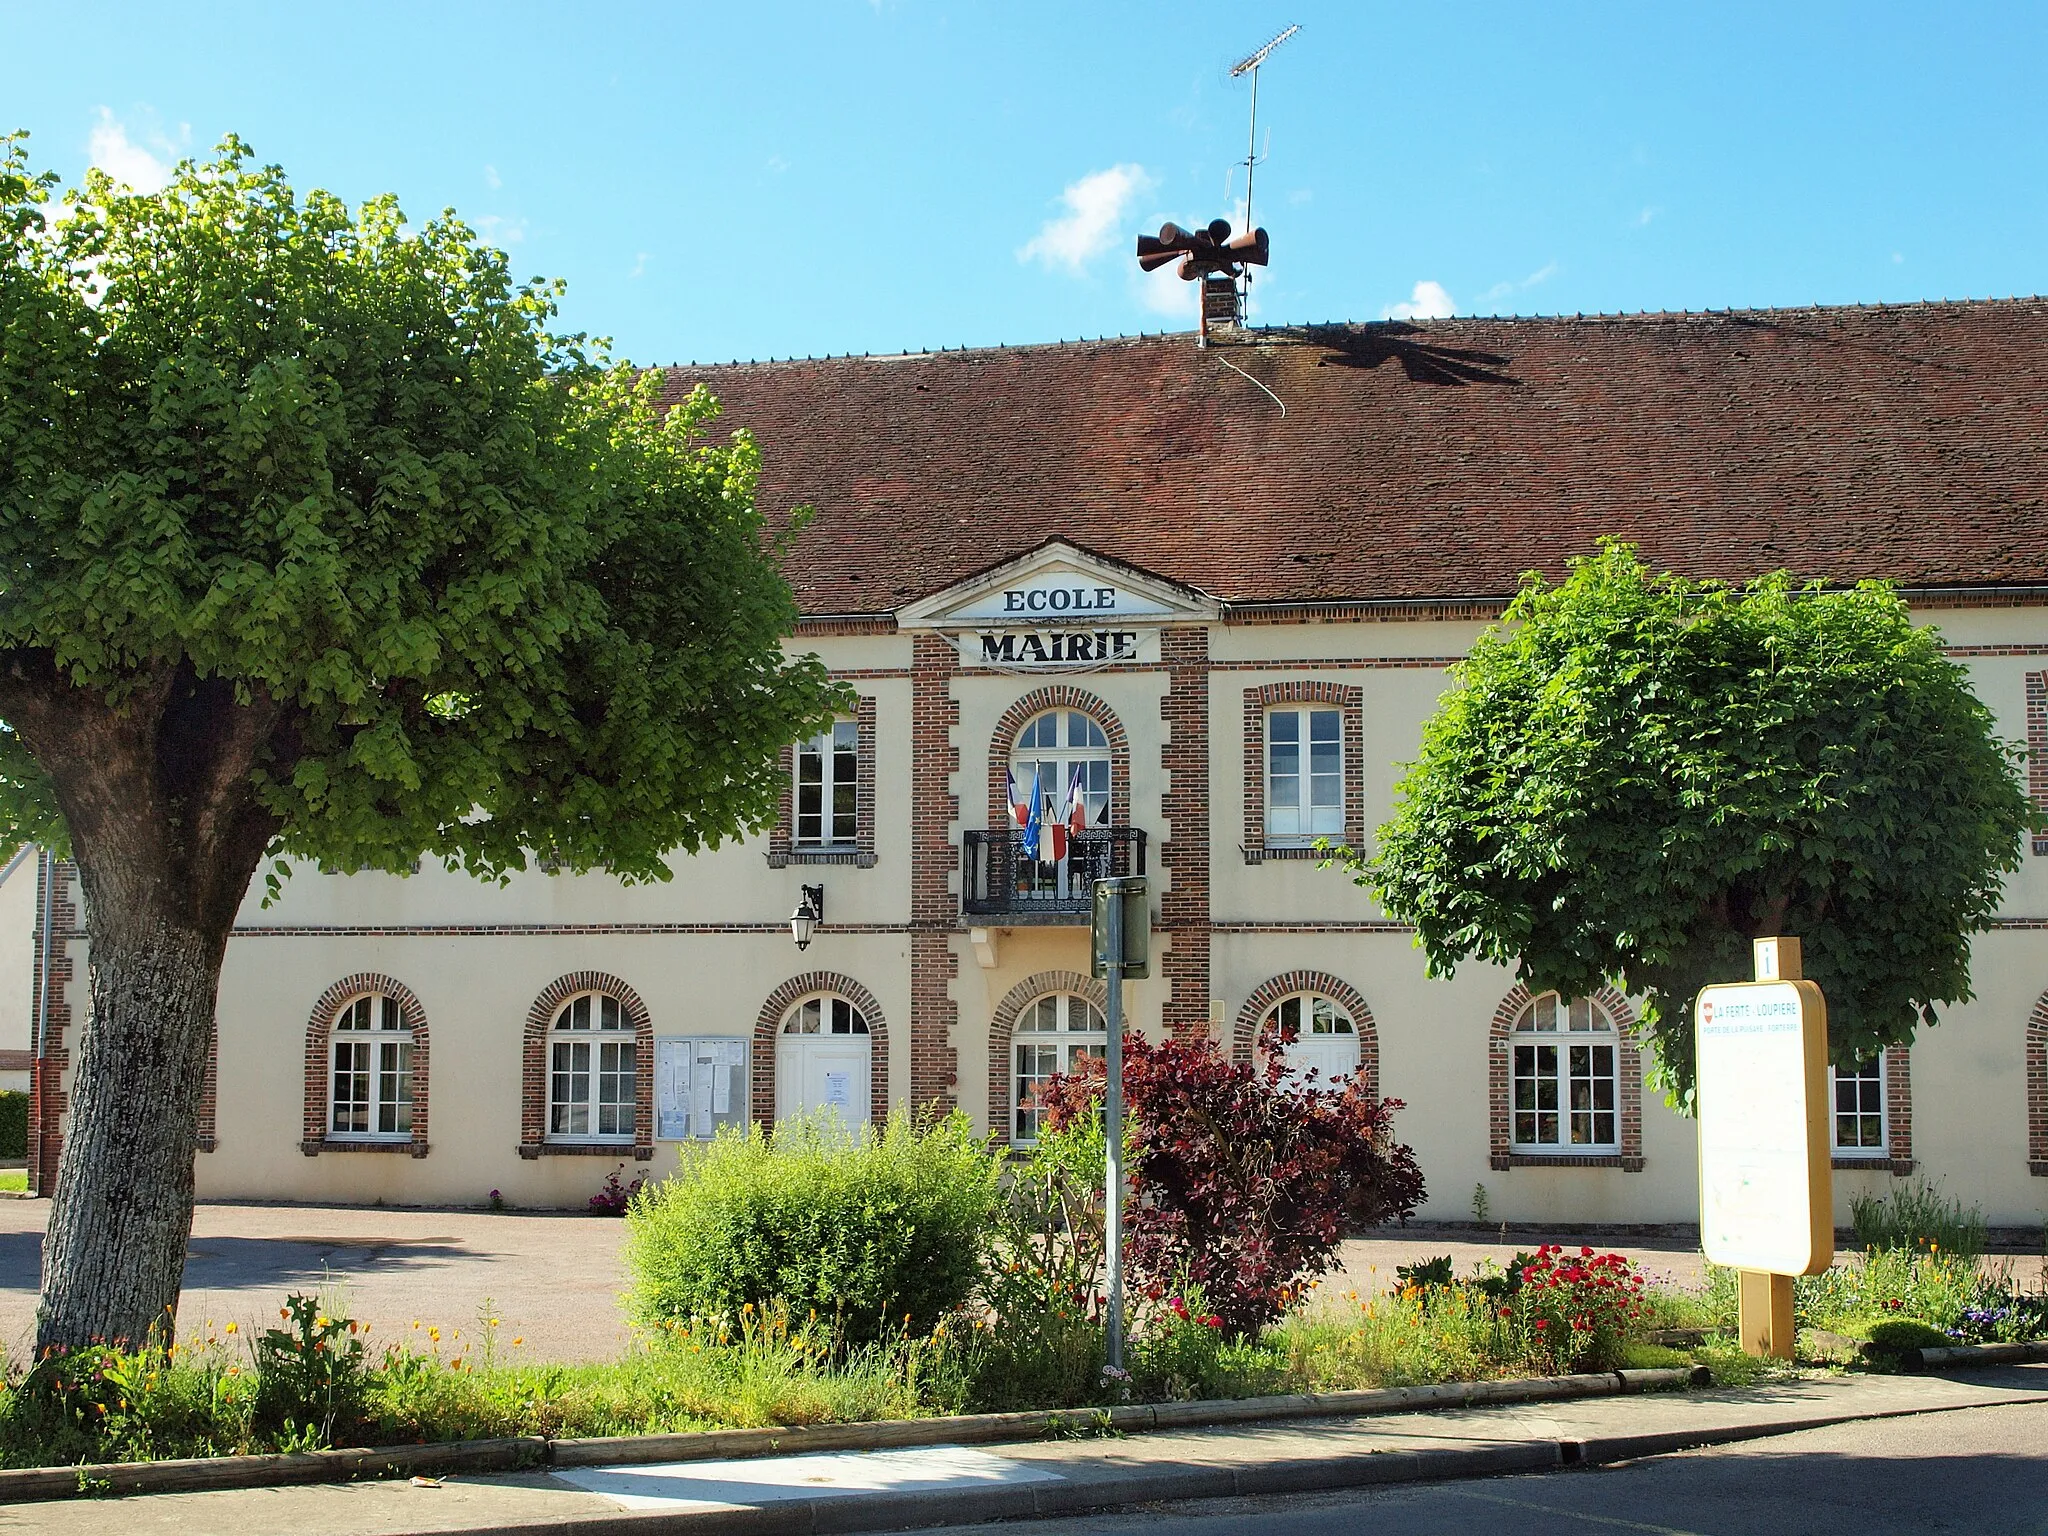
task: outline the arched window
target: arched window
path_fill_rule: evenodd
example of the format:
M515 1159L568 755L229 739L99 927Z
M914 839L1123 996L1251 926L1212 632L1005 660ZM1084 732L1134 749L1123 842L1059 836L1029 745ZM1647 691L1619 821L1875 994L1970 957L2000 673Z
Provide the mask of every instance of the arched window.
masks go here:
M1042 1091L1047 1081L1057 1074L1071 1072L1085 1058L1100 1059L1106 1055L1107 1025L1103 1014L1086 998L1063 992L1044 995L1023 1008L1011 1031L1014 1068L1012 1140L1021 1144L1035 1141L1043 1120Z
M796 1005L787 1016L782 1027L785 1034L800 1035L867 1035L869 1031L866 1020L850 1001L841 996L812 997Z
M1617 1052L1620 1037L1611 1018L1599 1004L1586 997L1565 1001L1553 992L1534 998L1516 1020L1512 1036L1512 1147L1522 1153L1615 1151L1619 1146Z
M632 1141L636 1128L637 1046L633 1027L620 1000L603 992L584 992L568 1000L556 1015L550 1032L548 1140L562 1142Z
M1360 1067L1360 1039L1349 1014L1333 999L1318 993L1306 992L1282 998L1267 1014L1261 1030L1293 1031L1295 1041L1285 1049L1289 1080L1297 1084L1332 1087L1348 1077Z
M1025 854L1021 840L1015 888L1019 895L1067 895L1083 890L1091 880L1109 874L1110 842L1088 835L1109 827L1112 801L1112 750L1101 725L1080 710L1062 709L1043 712L1026 723L1017 738L1010 765L1013 820L1019 824L1019 836L1035 798L1041 834L1034 854Z
M336 1013L332 1027L328 1136L335 1139L410 1140L413 1108L412 1033L397 999L383 993L365 992L348 999Z

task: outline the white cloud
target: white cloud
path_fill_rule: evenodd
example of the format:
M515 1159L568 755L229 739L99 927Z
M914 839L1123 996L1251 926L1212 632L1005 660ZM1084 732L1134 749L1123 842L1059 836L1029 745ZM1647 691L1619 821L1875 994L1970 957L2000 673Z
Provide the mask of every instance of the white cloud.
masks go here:
M170 160L175 158L178 148L160 135L149 135L155 147L167 159L135 142L126 126L106 106L99 107L99 121L90 132L88 146L90 163L108 174L113 180L138 192L155 192L167 185L171 174Z
M489 243L503 248L523 243L528 229L528 221L523 217L508 217L493 215L482 215L475 220L479 231Z
M483 169L485 183L489 189L496 190L501 189L503 184L501 176L493 164L486 164Z
M1415 283L1409 300L1387 306L1382 312L1382 319L1402 320L1448 318L1455 312L1452 298L1441 284L1433 280L1422 280Z
M637 279L643 276L647 268L650 258L650 253L645 251L636 252L635 263L627 275L629 279Z
M1646 227L1663 211L1660 206L1653 205L1644 207L1634 221L1637 227Z
M1513 294L1539 285L1557 274L1560 269L1558 262L1552 260L1520 281L1503 281L1495 284L1482 294L1482 301L1489 302L1497 301Z
M1088 174L1066 188L1060 196L1066 211L1047 220L1036 235L1017 251L1017 258L1078 273L1091 261L1108 252L1124 232L1123 221L1133 200L1153 185L1153 179L1140 165L1127 163Z
M765 163L768 170L779 175L785 173L789 168L790 162L784 157L778 154L769 157Z
M1891 254L1891 260L1893 264L1903 264L1905 259L1902 253L1896 251Z
M1199 322L1199 283L1182 280L1177 274L1175 261L1146 274L1133 267L1132 273L1138 297L1144 308L1154 314L1180 322L1191 328Z

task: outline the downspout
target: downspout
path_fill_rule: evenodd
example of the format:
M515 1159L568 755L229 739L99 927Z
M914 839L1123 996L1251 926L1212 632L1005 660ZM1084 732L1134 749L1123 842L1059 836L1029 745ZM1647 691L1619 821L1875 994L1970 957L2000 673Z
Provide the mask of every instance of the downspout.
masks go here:
M47 1024L54 925L56 862L47 850L38 850L43 902L40 924L38 987L32 1019L34 1063L32 1084L36 1111L36 1144L34 1148L36 1195L46 1194L48 1170L43 1167L43 1150L49 1098L47 1084L48 1029Z

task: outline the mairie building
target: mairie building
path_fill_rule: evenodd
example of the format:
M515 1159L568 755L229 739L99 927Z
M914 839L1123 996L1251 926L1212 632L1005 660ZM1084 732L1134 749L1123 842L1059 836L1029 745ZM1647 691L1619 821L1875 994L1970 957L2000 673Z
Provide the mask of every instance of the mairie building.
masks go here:
M1314 849L1321 837L1367 848L1455 664L1532 569L1556 576L1605 535L1633 540L1658 568L1735 581L1780 568L1833 582L1890 579L1966 668L2005 736L2048 752L2048 300L1795 311L1369 324L956 351L669 370L671 399L706 384L764 447L763 507L814 506L787 566L804 617L789 646L821 655L853 699L844 720L785 754L781 815L761 834L676 863L663 885L533 869L500 888L427 866L410 876L295 874L268 908L253 894L228 947L196 1174L201 1198L579 1207L611 1171L666 1173L683 1142L816 1109L859 1123L903 1104L956 1106L1002 1142L1031 1142L1044 1080L1104 1046L1104 991L1088 974L1088 881L1101 874L1146 875L1153 909L1153 973L1126 991L1132 1029L1209 1039L1243 1060L1276 1013L1301 1027L1296 1063L1403 1100L1397 1124L1428 1176L1427 1218L1592 1223L1696 1221L1695 1129L1648 1091L1631 996L1531 996L1508 970L1475 963L1431 981L1409 932ZM1924 1175L2005 1225L2040 1221L2048 1185L2048 840L2035 845L1974 950L1974 994L1906 1048L1834 1073L1837 1206ZM71 872L38 862L30 1027L34 1184L50 1187L86 1003L84 925Z

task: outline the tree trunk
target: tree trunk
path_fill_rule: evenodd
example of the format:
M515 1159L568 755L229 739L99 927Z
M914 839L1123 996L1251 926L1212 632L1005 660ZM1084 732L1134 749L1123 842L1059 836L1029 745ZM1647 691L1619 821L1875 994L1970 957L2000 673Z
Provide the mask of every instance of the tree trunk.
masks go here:
M44 1252L37 1344L76 1347L98 1340L141 1343L155 1327L168 1343L182 1279L194 1198L194 1160L205 1063L226 940L254 872L279 825L256 797L253 769L289 767L275 739L281 712L258 688L198 677L189 662L166 664L112 701L70 686L47 653L16 653L0 668L0 709L48 774L81 872L88 934L91 1011L82 1035Z
M79 849L88 918L91 1012L83 1034L45 1245L37 1346L123 1340L138 1344L155 1325L166 1343L172 1338L194 1203L194 1161L204 1072L226 932L204 932L150 898L165 872L105 867Z

